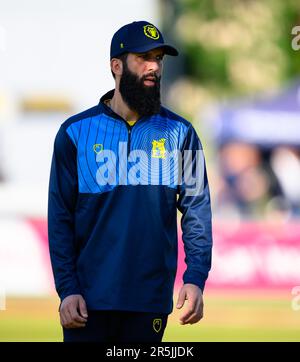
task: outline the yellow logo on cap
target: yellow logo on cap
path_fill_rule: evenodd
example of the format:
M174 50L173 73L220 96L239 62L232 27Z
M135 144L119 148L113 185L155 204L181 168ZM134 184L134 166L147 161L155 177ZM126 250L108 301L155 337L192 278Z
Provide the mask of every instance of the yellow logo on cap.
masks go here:
M155 40L159 38L159 33L157 29L152 25L146 25L142 28L144 28L144 34L148 37L152 39L156 39Z

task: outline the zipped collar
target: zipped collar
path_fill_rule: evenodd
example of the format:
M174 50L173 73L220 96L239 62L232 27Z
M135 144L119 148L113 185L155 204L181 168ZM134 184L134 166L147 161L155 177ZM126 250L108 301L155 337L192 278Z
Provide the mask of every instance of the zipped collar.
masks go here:
M105 113L111 117L124 121L128 127L134 127L134 125L142 121L149 119L152 116L148 116L146 117L144 116L137 120L133 126L130 126L126 120L116 113L109 107L103 102L105 101L113 98L115 90L114 88L106 93L101 97L99 102L99 106L101 106L104 112Z
M127 123L121 116L116 113L109 107L104 103L105 101L113 98L114 94L114 88L106 93L100 98L99 105L101 105L104 112L105 113L111 117L119 119L124 121Z
M102 102L102 104L105 100L112 99L112 98L114 95L114 93L115 89L113 89L111 90L106 93L100 98L100 102Z

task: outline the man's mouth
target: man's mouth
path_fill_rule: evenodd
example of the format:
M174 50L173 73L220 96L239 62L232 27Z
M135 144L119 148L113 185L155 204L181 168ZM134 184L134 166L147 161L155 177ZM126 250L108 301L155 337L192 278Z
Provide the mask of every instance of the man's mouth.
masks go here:
M156 78L154 77L146 77L144 80L144 84L152 86L155 85L156 81Z

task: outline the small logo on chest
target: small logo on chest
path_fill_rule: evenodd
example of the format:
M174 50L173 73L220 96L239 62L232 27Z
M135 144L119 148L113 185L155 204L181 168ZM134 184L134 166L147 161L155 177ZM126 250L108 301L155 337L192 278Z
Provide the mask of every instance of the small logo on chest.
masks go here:
M97 154L98 154L103 151L103 144L94 144L93 147L93 151Z

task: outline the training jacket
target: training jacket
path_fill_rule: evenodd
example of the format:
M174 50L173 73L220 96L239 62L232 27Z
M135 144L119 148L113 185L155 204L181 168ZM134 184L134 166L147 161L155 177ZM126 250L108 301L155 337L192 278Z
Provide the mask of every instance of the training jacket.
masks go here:
M114 89L103 96L98 105L71 117L62 124L55 138L49 183L48 224L49 248L56 289L61 301L71 294L82 294L89 310L122 310L148 312L171 313L173 309L173 290L177 267L177 208L182 213L181 224L187 268L183 275L183 283L193 283L203 290L211 265L212 238L210 197L204 157L200 162L202 169L199 194L190 196L188 191L190 187L184 179L183 161L163 166L166 152L190 150L202 152L201 142L191 123L162 106L159 114L140 118L132 127L103 102L113 97ZM134 167L139 159L130 156L132 150L142 150L149 158L148 166L144 159L137 173L140 183L132 181ZM174 172L173 177L165 177L163 173L170 166ZM159 163L159 172L150 166L152 160ZM117 156L102 158L110 149ZM192 160L193 175L197 163L194 156ZM120 143L126 146L120 155ZM116 173L109 176L109 171L115 169ZM177 177L183 175L181 184Z

